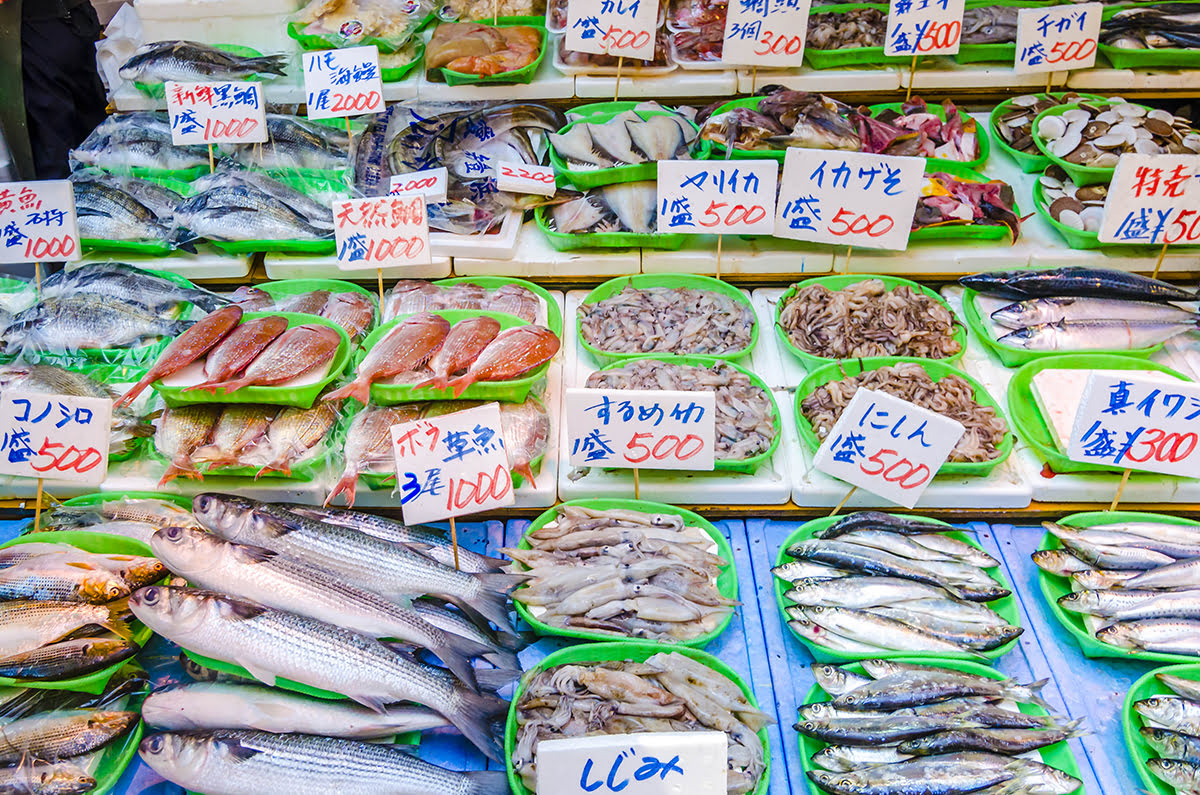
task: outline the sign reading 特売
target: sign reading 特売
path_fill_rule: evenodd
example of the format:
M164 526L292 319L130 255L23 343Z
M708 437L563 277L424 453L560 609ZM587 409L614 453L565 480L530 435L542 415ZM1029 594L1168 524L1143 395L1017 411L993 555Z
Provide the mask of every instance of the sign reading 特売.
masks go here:
M1014 73L1021 74L1091 68L1095 64L1103 5L1097 2L1079 4L1071 3L1055 6L1019 9Z
M890 0L885 43L885 56L952 54L959 52L965 0Z
M13 182L0 184L0 264L65 261L75 261L81 257L72 184L66 180Z
M333 205L337 262L339 270L358 270L400 266L429 264L431 260L428 225L424 197L417 194L409 194L337 201Z
M657 171L658 233L724 234L770 234L774 231L775 199L779 167L775 161L730 160L721 161L668 160L659 162Z
M908 508L913 508L966 429L961 423L881 391L859 388L820 446L814 458L814 466L821 471Z
M384 109L383 91L377 46L373 45L302 53L308 118L323 119L378 113Z
M425 198L426 203L441 203L446 201L447 189L448 169L443 166L434 168L394 175L390 178L389 187L389 195L419 194Z
M1106 198L1102 223L1098 234L1100 242L1143 244L1181 244L1194 245L1200 242L1200 155L1146 155L1130 153L1121 155Z
M514 498L508 456L504 446L499 404L489 404L453 413L396 425L391 428L397 475L397 483L404 521L410 524L419 524L488 510L514 504Z
M679 391L580 389L567 389L565 409L568 434L567 444L570 463L574 466L596 466L605 468L713 470L715 457L715 393L710 391Z
M831 244L902 250L906 247L924 174L925 158L899 157L854 152L789 148L786 153L777 205L774 236Z
M165 84L165 90L173 145L186 145L229 143L262 143L268 141L261 82L230 82L182 83L170 81Z
M541 741L538 746L537 785L539 792L552 792L558 795L660 795L667 793L686 793L690 795L724 795L727 791L727 735L718 731L661 732L580 737Z
M568 0L566 38L566 50L644 60L653 60L659 12L658 0Z
M1135 371L1122 373L1092 373L1085 388L1083 399L1076 415L1068 448L1068 457L1074 461L1195 478L1200 476L1200 386L1193 383Z
M798 65L802 61L812 0L734 0L728 4L721 56L721 61L728 64L788 67Z
M108 399L8 391L0 395L0 474L34 478L76 481L98 486L106 477L110 438L112 401Z

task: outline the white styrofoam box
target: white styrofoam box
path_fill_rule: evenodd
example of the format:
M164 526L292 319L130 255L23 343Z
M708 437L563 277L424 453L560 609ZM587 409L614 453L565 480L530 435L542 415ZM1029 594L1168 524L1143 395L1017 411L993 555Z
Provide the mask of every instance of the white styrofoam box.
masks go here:
M306 95L299 71L298 60L294 60L287 68L288 74L269 81L263 81L263 95L268 105L294 105L303 104L306 100ZM166 110L165 98L155 98L141 91L128 81L123 81L113 88L109 98L118 112Z
M1035 88L1040 91L1045 89L1047 73L1015 74L1011 63L982 63L960 64L951 57L940 56L922 59L911 81L914 91L985 88ZM910 84L910 72L909 68L901 68L900 73L900 88L908 88ZM1067 72L1053 72L1052 82L1056 85L1063 85L1067 76Z
M83 256L82 263L122 262L144 268L171 272L190 279L227 279L244 277L250 272L253 255L228 255L211 245L199 245L196 254L178 250L167 256L152 256L110 251L91 251Z
M640 249L586 249L560 252L552 247L534 221L528 221L519 235L515 252L509 260L454 257L454 275L498 275L531 278L550 276L615 276L640 273L642 253Z
M826 247L768 236L752 237L724 235L721 247L721 274L786 274L829 273L833 266L833 255ZM717 237L709 235L689 235L683 247L677 251L645 249L642 256L642 270L646 273L684 273L716 275L716 259Z
M108 477L100 487L100 491L155 491L193 496L202 492L213 491L238 494L266 501L282 501L320 505L328 492L325 477L319 476L310 482L295 481L284 478L263 477L259 479L206 476L204 480L191 480L180 477L163 486L157 484L166 469L166 464L143 455L133 459L110 466Z
M236 44L250 47L264 53L283 52L300 53L299 44L287 35L287 18L306 5L305 0L135 0L134 7L142 23L145 42L180 39L212 44Z
M788 288L761 288L753 291L751 296L759 326L759 338L755 353L755 371L774 389L794 388L802 382L808 372L800 360L790 353L779 339L775 326L776 306Z
M316 256L267 253L263 258L267 276L272 279L323 278L374 282L377 278L376 270L344 271L338 269L335 256ZM451 261L449 257L434 257L429 265L399 266L382 269L384 279L445 278L451 274Z
M490 234L470 235L461 235L431 230L429 235L431 251L435 257L459 257L510 260L516 251L518 241L523 225L523 211L513 210L504 217L496 231Z
M1070 89L1107 94L1131 90L1169 90L1178 91L1195 90L1200 87L1200 70L1175 70L1095 68L1070 72L1066 84Z
M417 94L422 100L459 101L481 100L504 101L557 99L571 99L575 94L575 78L561 73L554 67L548 52L531 83L499 84L477 84L453 86L438 82L432 82L427 79L423 68L418 67Z
M684 70L677 69L665 75L628 77L623 75L617 92L616 76L598 76L579 75L575 77L575 95L581 98L612 98L616 95L623 99L632 98L677 97L724 97L736 94L738 81L735 70L710 71Z
M892 65L874 67L863 66L818 70L806 66L796 69L754 69L745 67L738 69L738 93L753 94L766 85L781 85L789 89L830 94L842 92L881 92L894 91L900 88L900 67Z

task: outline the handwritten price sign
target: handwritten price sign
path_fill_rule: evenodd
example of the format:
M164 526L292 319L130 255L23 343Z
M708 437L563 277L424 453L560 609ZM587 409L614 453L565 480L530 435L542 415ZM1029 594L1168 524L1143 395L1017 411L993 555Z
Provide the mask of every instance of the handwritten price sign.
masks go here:
M566 50L651 61L654 55L655 35L659 13L657 0L568 0Z
M790 67L799 64L802 60L806 39L811 0L732 0L727 10L721 61L728 64Z
M533 165L522 163L502 161L496 164L497 184L498 190L506 192L552 196L556 193L556 181L554 169L549 166Z
M72 184L65 180L50 181L14 182L0 184L0 264L79 260L81 256Z
M1190 382L1177 381L1131 371L1127 373L1092 373L1085 389L1082 403L1076 415L1067 455L1071 460L1194 478L1200 476L1200 386Z
M610 468L708 470L714 469L715 437L715 393L706 391L607 390L594 389L567 389L566 408L570 464L574 466L597 466Z
M1121 155L1105 203L1104 215L1098 238L1103 242L1153 244L1200 244L1200 155L1145 155L1129 153Z
M959 52L965 0L890 0L884 53L889 56L951 54Z
M338 269L348 271L410 265L430 264L431 260L428 226L424 197L420 195L388 196L338 201L333 204Z
M883 392L859 388L820 447L814 459L814 466L819 470L906 507L913 507L965 431L961 423Z
M97 485L106 478L110 437L112 400L11 391L0 395L0 474L81 482Z
M395 175L390 178L389 195L419 194L425 198L426 203L441 203L446 201L448 170L445 166L436 168Z
M688 160L659 161L657 179L658 229L659 233L680 232L698 234L770 234L774 231L775 199L779 168L774 161L749 161L703 162Z
M498 403L490 404L437 417L396 425L391 428L403 518L406 523L419 524L488 510L513 504L514 498L507 454L504 445Z
M824 243L901 250L906 248L923 176L924 158L889 156L850 152L789 148L786 153L778 200L774 235L778 237Z
M586 737L542 741L538 746L537 783L538 791L563 795L660 795L664 793L687 793L691 795L724 795L727 791L727 738L723 732L667 732Z
M1095 62L1101 23L1102 3L1093 2L1081 4L1069 4L1044 8L1019 8L1014 71L1019 74L1090 68Z
M224 143L260 143L268 141L261 82L193 83L167 82L165 88L173 145L186 145Z
M304 80L307 99L307 116L312 119L324 119L383 112L384 106L383 93L377 46L363 46L352 48L303 53Z

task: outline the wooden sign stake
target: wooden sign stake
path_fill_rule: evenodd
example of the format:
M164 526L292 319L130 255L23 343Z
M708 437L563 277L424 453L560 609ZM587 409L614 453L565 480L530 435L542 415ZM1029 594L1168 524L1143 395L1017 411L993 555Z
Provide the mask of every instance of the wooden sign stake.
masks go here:
M1169 243L1164 242L1161 248L1151 277L1157 279L1164 260Z
M1053 71L1049 71L1047 73L1047 77L1045 91L1048 99L1053 85Z
M639 469L635 468L633 469L634 487L635 499L640 499L640 486Z
M752 65L752 74L751 89L750 94L754 94L756 90L757 70L757 65Z
M848 246L846 259L844 265L844 273L849 275L850 271L850 267L852 251L853 246Z
M215 173L214 145L210 143L208 146L208 153L210 169L210 174Z
M905 101L909 101L912 95L914 78L917 69L918 55L915 51L911 63Z
M40 518L41 514L44 488L44 482L43 478L37 478L37 484L34 531L40 530Z
M493 0L493 26L498 25L499 0Z
M717 238L716 263L716 277L719 281L721 278L722 253L723 241L723 235L718 235Z
M840 511L847 503L852 496L856 493L858 486L853 486L849 492L845 496L832 511L829 515L831 517L837 515Z
M449 521L454 560L454 565L456 570L460 570L459 557L459 548L457 540L456 523L454 517L450 517Z
M382 268L377 268L377 283L379 303L379 308L380 316L382 317L384 302L384 290L383 283Z
M41 288L42 278L40 261L35 263L36 294L39 300L41 299Z
M1117 491L1109 508L1109 511L1115 511L1122 496L1130 477L1132 469L1126 468L1123 472Z
M619 98L619 91L621 78L621 74L623 69L623 56L619 56L618 61L616 75L616 79L614 87L614 92L613 101L616 102Z

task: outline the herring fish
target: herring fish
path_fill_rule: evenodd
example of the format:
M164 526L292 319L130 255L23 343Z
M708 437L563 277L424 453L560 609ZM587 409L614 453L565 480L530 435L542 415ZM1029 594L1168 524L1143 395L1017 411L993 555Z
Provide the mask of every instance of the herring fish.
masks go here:
M439 348L451 330L450 324L442 317L430 314L421 314L402 321L375 343L359 366L355 380L340 389L325 395L322 399L327 401L350 397L357 400L365 406L370 400L370 386L376 381L401 373L414 370L424 364Z
M207 381L186 387L184 391L207 389L215 389L214 384L218 384L234 377L259 356L267 346L287 330L288 320L275 314L246 321L230 331L207 355L204 370Z
M76 795L92 791L96 786L97 782L95 778L73 762L50 763L38 761L0 769L0 792L11 793L18 795Z
M31 651L0 657L0 676L43 681L54 681L86 675L131 658L140 650L135 643L121 639L93 638L82 638L53 643Z
M465 369L475 361L500 332L500 323L493 318L486 316L480 316L459 321L451 328L441 345L428 361L428 367L433 373L433 378L417 384L413 388L446 389L450 376Z
M224 389L227 394L250 385L276 385L295 378L330 362L341 344L342 337L333 329L325 325L307 324L290 328L268 345L248 367L243 375L235 379L209 384L206 388L211 390Z
M457 399L473 383L480 381L502 381L516 378L539 367L549 361L559 350L561 343L557 335L545 327L526 325L511 328L499 334L472 363L465 374L450 381L447 385Z
M128 406L148 385L181 369L207 353L231 332L241 319L243 312L240 307L234 305L221 308L198 321L169 345L142 379L116 401L114 407Z
M995 322L1007 328L1016 329L1063 321L1106 320L1156 321L1186 323L1196 322L1197 314L1171 304L1104 298L1066 296L1034 298L1010 304L991 313L991 317Z

